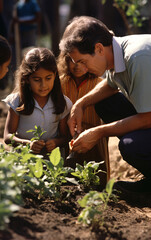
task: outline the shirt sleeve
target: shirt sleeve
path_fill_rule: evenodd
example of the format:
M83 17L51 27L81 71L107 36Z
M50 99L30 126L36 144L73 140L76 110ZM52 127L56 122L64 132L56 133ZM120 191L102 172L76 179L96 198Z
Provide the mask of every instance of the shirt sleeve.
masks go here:
M17 94L11 94L9 95L4 99L1 100L6 103L9 107L13 109L17 115L19 115L17 111L16 113L16 109L19 105L19 95Z
M64 95L66 103L66 106L64 111L61 115L61 119L65 118L65 116L67 116L70 112L71 108L73 104L71 100L66 96Z
M151 57L150 55L146 55L142 56L142 55L136 58L135 61L132 61L128 69L130 77L131 77L131 85L129 93L129 96L130 100L136 109L138 113L145 112L150 112L151 110L151 67L150 63L151 61Z
M115 81L114 80L113 76L112 78L112 73L110 71L106 71L106 77L108 85L112 88L117 89L118 89L118 87Z

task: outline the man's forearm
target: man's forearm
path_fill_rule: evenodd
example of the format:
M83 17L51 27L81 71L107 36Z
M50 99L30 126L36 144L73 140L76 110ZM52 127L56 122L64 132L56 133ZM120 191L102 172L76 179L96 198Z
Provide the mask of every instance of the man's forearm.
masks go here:
M122 136L127 133L130 132L141 129L144 129L151 128L151 112L147 112L149 113L140 113L133 116L128 117L111 123L102 125L98 127L98 130L96 127L97 136L98 138L102 137L117 136Z
M118 92L118 90L111 88L108 84L106 79L96 85L94 89L93 89L88 93L78 100L76 103L81 105L84 110L87 106L92 105L93 105L98 102L108 97L109 97Z

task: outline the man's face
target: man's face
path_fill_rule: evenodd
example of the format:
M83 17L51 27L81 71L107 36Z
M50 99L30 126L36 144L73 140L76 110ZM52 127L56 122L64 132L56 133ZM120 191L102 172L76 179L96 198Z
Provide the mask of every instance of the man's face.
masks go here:
M70 54L70 56L73 62L76 63L81 63L85 65L89 72L94 74L98 76L102 76L107 69L107 61L104 53L99 48L95 48L95 53L93 55L87 54L81 54L77 48L74 48Z

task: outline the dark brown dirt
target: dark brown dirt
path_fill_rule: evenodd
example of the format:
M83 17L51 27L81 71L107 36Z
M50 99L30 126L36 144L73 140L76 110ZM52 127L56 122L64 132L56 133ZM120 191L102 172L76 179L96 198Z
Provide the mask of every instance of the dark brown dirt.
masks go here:
M151 196L142 196L140 202L137 196L125 196L116 203L112 201L109 205L108 208L104 213L104 225L102 226L96 225L93 229L77 223L77 218L81 210L77 202L77 201L84 193L76 186L70 186L68 187L71 191L71 196L62 204L57 203L48 198L48 199L39 200L30 196L24 196L24 206L16 213L11 218L7 228L5 231L0 231L0 240L55 240L111 240L115 239L120 240L151 240ZM132 180L141 178L141 176L135 169L131 167L122 160L119 154L117 147L118 140L115 138L111 138L109 142L111 167L111 177L120 180ZM0 138L2 136L6 115L7 109L4 104L0 104Z
M151 240L151 230L150 226L151 218L151 209L146 207L132 206L123 200L118 201L117 203L113 202L110 203L107 210L104 213L104 226L94 225L93 229L89 227L83 226L77 223L77 218L80 211L81 210L76 200L83 194L77 187L70 186L69 188L71 191L71 196L64 203L60 204L48 199L41 201L37 199L30 196L25 196L25 204L12 218L11 216L10 222L6 231L0 231L0 240L27 240L31 239L36 240L55 240L53 239L62 240L109 240L113 239L126 240Z

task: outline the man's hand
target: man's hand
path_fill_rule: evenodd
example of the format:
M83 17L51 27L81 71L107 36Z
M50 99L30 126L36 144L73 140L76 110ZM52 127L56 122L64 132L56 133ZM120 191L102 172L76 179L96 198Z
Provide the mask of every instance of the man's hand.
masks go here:
M72 106L72 108L70 113L70 117L68 121L68 125L70 130L71 135L74 136L75 132L80 133L81 133L82 129L81 122L82 124L83 112L82 106L78 102L78 101Z
M98 133L97 128L93 128L83 131L73 143L72 150L77 152L80 153L84 153L91 149L92 148L96 145L100 137L99 137Z

